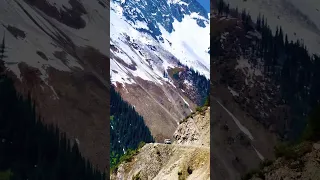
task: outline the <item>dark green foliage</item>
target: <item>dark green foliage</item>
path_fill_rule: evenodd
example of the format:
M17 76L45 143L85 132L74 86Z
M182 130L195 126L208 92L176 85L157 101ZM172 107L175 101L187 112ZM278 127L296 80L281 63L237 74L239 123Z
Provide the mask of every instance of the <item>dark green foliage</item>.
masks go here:
M114 162L111 167L110 170L110 172L115 172L113 171L117 170L118 166L122 163L131 162L135 155L137 155L140 150L142 147L141 145L145 144L144 142L142 143L140 143L138 148L136 149L127 149L126 153L121 155L120 154L118 159L116 159L113 157Z
M296 160L299 158L312 151L312 143L308 142L302 142L294 141L296 142L288 143L282 143L278 144L275 148L275 156L278 157L283 157L288 160L293 159L291 160Z
M12 174L11 170L7 170L5 171L0 171L0 180L10 180L12 176Z
M120 94L115 91L114 87L111 87L110 114L111 118L110 125L110 143L111 147L110 162L111 169L118 165L121 160L124 160L130 156L132 150L137 148L142 147L144 142L146 143L155 142L148 128L145 124L142 116L139 115L131 105L130 105L121 98ZM126 154L123 152L126 151Z
M205 100L204 106L210 106L210 99L208 95Z
M287 159L296 159L298 156L296 152L295 153L294 149L292 145L284 144L286 143L283 143L276 145L274 149L275 155L278 159L278 157L283 157Z
M196 111L202 112L202 107L198 107L197 106Z
M179 78L179 77L178 73L174 73L173 76L174 79L178 80Z
M308 119L308 123L304 131L302 138L302 140L313 141L315 142L320 140L320 106L319 106L313 110Z
M195 103L199 106L202 106L205 102L206 98L209 94L210 82L205 76L201 74L197 71L192 68L188 67L184 65L180 64L178 68L169 69L169 74L178 84L178 88L183 88L185 79L186 80L192 83L192 91L193 91L192 95L188 94L184 94L186 95Z
M202 75L198 72L191 68L186 67L186 71L188 74L189 75L185 79L193 83L193 85L196 90L198 97L196 100L196 104L199 106L203 106L205 103L210 93L210 82L206 77Z

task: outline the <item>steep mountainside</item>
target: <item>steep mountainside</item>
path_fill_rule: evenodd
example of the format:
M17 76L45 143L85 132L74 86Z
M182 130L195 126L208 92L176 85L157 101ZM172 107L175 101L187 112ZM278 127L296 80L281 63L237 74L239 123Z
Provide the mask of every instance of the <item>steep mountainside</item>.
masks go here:
M179 121L195 109L196 106L202 104L209 91L209 52L209 25L208 14L202 6L195 0L183 0L179 1L163 0L154 1L148 0L135 1L131 0L124 1L112 0L111 5L111 81L124 100L130 103L144 118L146 124L149 128L156 141L161 141L165 138L171 137L177 126ZM184 30L189 28L189 32Z
M262 160L273 159L274 155L274 146L279 139L293 140L300 136L306 124L306 116L319 102L319 85L318 81L319 57L310 54L302 41L290 41L289 37L279 24L274 33L263 13L252 21L251 16L245 11L240 12L223 3L218 3L214 12L211 17L211 81L213 90L211 94L211 105L215 107L212 113L213 120L211 126L215 135L212 136L211 143L214 147L212 157L216 155L219 160L211 163L220 162L222 169L212 166L214 174L220 174L220 179L239 179L247 172L259 166ZM242 135L236 135L240 130ZM230 153L225 153L227 148Z
M150 143L145 145L139 150L138 154L133 157L127 162L122 163L112 175L111 179L117 180L132 179L140 179L144 180L149 179L156 179L160 180L167 179L199 179L203 180L210 179L210 125L209 127L210 119L210 107L205 107L200 111L196 112L181 122L175 132L174 138L174 142L170 144Z
M109 30L107 26L109 17L109 9L106 2L97 0L44 1L40 0L1 0L0 5L1 21L0 33L4 32L6 45L6 52L5 65L8 69L7 74L14 78L17 89L24 94L29 90L36 103L37 111L42 115L45 122L57 124L60 130L66 133L67 137L73 140L76 139L79 143L79 148L83 155L90 160L101 169L105 169L109 163L108 145L109 125L106 120L108 119L109 101L109 62L108 53L109 44L107 40L109 36Z

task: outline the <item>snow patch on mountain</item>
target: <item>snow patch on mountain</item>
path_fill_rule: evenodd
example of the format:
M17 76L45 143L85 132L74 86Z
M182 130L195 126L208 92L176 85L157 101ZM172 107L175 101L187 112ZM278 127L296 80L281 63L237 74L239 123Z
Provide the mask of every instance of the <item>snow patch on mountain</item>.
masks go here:
M63 35L60 33L62 32L70 38L74 44L85 47L86 46L91 46L99 50L106 55L107 44L105 40L108 38L109 34L104 26L108 19L107 10L100 5L99 5L98 1L80 1L89 13L80 17L86 21L86 26L81 29L75 29L68 26L47 15L41 10L31 6L23 0L17 0L11 1L5 0L0 2L0 12L2 13L0 19L2 26L0 26L0 32L5 32L7 51L8 58L4 59L9 70L13 71L18 78L20 78L20 71L18 64L22 62L41 71L41 78L45 83L48 76L46 70L49 66L61 71L70 71L75 68L79 69L83 69L78 60L66 52L62 46L53 39L53 37L62 40ZM49 0L48 3L61 10L71 7L69 1L63 1ZM18 31L24 33L25 37L16 37L15 32ZM55 53L62 53L63 59L57 57ZM57 37L58 35L62 37Z
M41 78L45 81L46 74L46 68L50 66L62 71L70 71L70 68L76 67L82 69L82 66L77 62L78 61L70 56L69 55L67 63L63 63L54 56L54 52L63 51L57 44L53 43L52 39L45 33L38 28L15 1L0 1L0 11L2 14L0 19L2 26L0 26L0 32L5 32L6 43L7 49L7 54L8 58L4 59L6 64L8 68L15 73L18 78L20 78L20 70L17 63L24 62L30 66L40 70L41 74L42 74ZM35 10L22 1L18 1L23 7L33 18L37 20L37 23L48 32L53 34L58 32ZM12 33L8 32L8 26L12 29L19 30L25 34L25 37L17 37ZM39 56L40 53L45 56Z
M209 79L210 71L210 60L208 50L210 43L210 31L209 20L205 17L200 15L200 13L193 12L189 14L184 14L182 21L175 19L172 24L172 32L170 33L161 23L157 22L153 25L159 27L160 33L153 33L148 32L153 30L150 24L151 20L145 19L142 12L144 7L136 7L128 12L128 7L123 5L124 2L110 1L111 10L110 14L111 24L110 32L111 44L111 81L115 86L117 82L119 83L128 83L130 84L135 82L135 77L139 77L145 80L153 82L157 84L161 84L166 81L170 83L170 79L163 77L163 73L169 68L177 67L179 62L198 71ZM136 12L141 18L134 19L133 15L129 19L125 14L131 13ZM206 23L204 28L198 25L199 19ZM165 3L181 3L171 1Z
M210 30L209 21L205 29L197 25L195 20L192 16L196 17L197 15L194 13L189 16L187 14L181 22L174 20L173 26L175 30L171 33L167 32L161 25L159 25L162 33L162 37L169 40L171 42L166 41L161 45L166 49L178 58L181 63L186 65L195 69L204 75L209 79L210 75L210 54L207 53L207 50L210 45Z

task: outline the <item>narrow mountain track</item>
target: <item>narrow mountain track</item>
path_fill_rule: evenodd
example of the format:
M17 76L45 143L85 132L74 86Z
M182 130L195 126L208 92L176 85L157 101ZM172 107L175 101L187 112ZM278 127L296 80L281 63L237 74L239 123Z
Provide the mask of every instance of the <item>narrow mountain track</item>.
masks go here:
M210 150L210 146L193 145L188 145L172 144L156 143L149 143L152 144L160 146L176 147L182 148L186 148L188 149L193 148L197 148L201 149Z

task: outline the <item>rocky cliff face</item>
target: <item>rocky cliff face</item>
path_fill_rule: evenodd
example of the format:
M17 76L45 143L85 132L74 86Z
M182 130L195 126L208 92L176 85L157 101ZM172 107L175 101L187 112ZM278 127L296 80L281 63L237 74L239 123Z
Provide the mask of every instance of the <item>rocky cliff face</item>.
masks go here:
M201 112L197 112L179 125L175 133L173 144L169 144L153 143L147 144L141 149L137 155L132 158L132 161L123 163L118 167L117 171L112 174L111 179L120 180L139 178L143 180L148 179L156 179L160 180L167 179L204 179L202 180L210 179L210 149L209 144L210 132L210 128L209 124L210 120L210 106Z
M208 109L204 110L201 112L197 112L189 117L188 117L181 122L180 123L175 132L173 136L176 144L184 145L199 146L205 146L209 147L210 145L210 118L210 114L209 116L210 110L210 106Z

